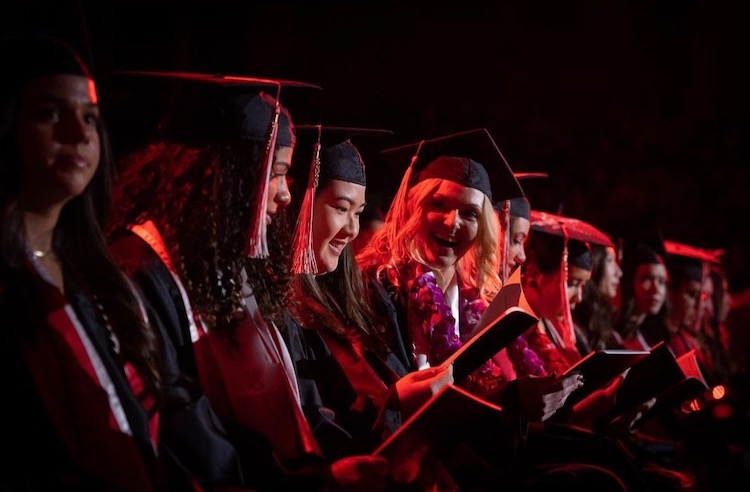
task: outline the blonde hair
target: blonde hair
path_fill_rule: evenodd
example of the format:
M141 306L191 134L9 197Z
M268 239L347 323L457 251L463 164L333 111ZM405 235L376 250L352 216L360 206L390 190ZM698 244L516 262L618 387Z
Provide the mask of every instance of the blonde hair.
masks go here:
M373 236L370 241L356 257L362 271L378 277L384 270L392 268L399 277L399 268L413 262L419 263L429 267L422 257L418 231L423 225L424 205L435 193L444 179L431 178L418 183L409 188L405 204L406 214L388 214L384 224ZM477 236L467 253L457 261L457 271L462 281L463 285L476 288L485 302L489 302L501 287L501 281L498 274L499 268L498 240L499 222L489 198L484 195ZM404 218L399 221L398 216Z

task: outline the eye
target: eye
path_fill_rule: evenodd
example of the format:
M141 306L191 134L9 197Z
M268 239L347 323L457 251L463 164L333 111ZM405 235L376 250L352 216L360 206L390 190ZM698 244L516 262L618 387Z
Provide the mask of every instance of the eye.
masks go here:
M85 113L84 112L83 118L84 122L88 125L92 126L96 126L99 120L99 113L96 111L89 111Z
M433 198L431 202L431 207L435 210L441 211L446 209L447 207L445 203L442 199L437 198Z
M45 106L38 109L37 114L38 121L51 122L58 121L60 118L60 112L58 108L53 106Z

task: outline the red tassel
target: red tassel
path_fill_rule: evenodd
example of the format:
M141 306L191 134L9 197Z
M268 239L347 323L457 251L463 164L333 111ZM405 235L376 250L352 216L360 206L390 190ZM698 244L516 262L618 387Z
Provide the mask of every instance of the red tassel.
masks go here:
M561 284L563 307L563 326L561 327L563 342L566 349L576 349L576 339L570 307L567 294L568 276L568 235L565 226L561 223L561 230L563 234L564 242L561 264Z
M313 208L316 189L318 185L320 170L320 151L321 147L320 142L316 142L314 148L313 159L308 179L308 183L297 222L293 241L292 245L293 249L292 274L317 274L318 271L313 250L312 241Z
M411 180L414 168L418 158L424 139L420 143L411 159L410 164L405 173L402 179L398 190L387 213L385 222L389 224L403 224L407 222L406 211L406 197L411 184ZM398 231L394 228L389 228L388 233L388 244L396 244L396 235Z
M501 267L501 281L505 284L510 274L509 267L510 257L509 259L510 241L510 200L504 200L502 208L499 212L500 222L500 229L497 233L501 235L500 239L503 245L503 246L500 250L501 257L499 258Z
M260 172L258 176L257 193L252 211L253 215L251 223L251 228L246 253L250 258L267 258L269 254L267 239L267 225L266 220L269 182L275 153L275 148L278 131L278 122L280 111L280 105L277 97L271 124L269 130L269 134Z

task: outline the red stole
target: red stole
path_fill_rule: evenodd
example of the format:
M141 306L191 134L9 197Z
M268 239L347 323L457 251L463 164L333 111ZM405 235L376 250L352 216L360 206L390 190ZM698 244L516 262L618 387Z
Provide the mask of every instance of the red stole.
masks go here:
M219 415L265 436L269 441L276 455L282 463L289 463L306 455L322 455L291 384L280 350L283 342L275 327L268 327L255 308L256 316L247 318L238 327L235 341L222 333L209 332L194 345L202 384L212 404Z
M276 328L265 323L253 297L247 298L247 317L238 326L235 339L230 339L225 333L206 330L198 315L194 313L189 300L175 269L165 244L152 221L130 228L152 247L170 271L183 297L183 301L191 323L191 335L201 384L213 408L222 419L236 423L266 437L270 443L277 458L283 463L290 463L305 456L322 454L301 408L296 388L296 376L284 342Z
M106 375L95 368L102 363L73 309L59 290L42 279L37 274L33 274L45 314L44 323L34 328L32 335L23 348L23 356L37 390L50 416L52 423L72 460L79 466L83 473L98 477L114 488L137 491L151 491L155 489L137 444L132 436L123 410L114 388ZM130 380L143 384L132 367L126 370ZM158 430L158 420L153 420L152 431ZM105 389L108 384L110 392Z

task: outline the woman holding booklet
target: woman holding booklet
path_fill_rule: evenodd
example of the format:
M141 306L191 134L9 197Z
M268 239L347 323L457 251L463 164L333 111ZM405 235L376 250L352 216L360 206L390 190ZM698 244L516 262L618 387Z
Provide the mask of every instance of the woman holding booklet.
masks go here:
M408 361L395 329L395 317L381 314L370 300L369 294L377 296L378 292L367 293L356 264L351 244L359 232L359 216L365 206L365 165L356 147L348 140L322 148L318 142L311 167L309 182L299 215L293 243L293 288L290 312L293 319L288 321L284 336L295 366L303 410L326 457L332 460L370 452L410 414L445 385L453 382L451 366L434 368L429 371L408 373ZM419 479L448 489L450 481L432 473L422 473ZM335 421L345 432L330 432L331 426L317 425L332 417L323 413L333 410ZM367 129L330 129L320 127L321 133L368 133Z
M408 159L408 154L414 154L383 226L357 257L370 285L383 288L388 292L392 310L397 313L403 346L412 349L410 364L413 371L441 366L477 334L477 324L485 308L500 291L497 219L492 208L492 200L513 198L523 192L486 129L480 129L425 141L385 152ZM561 378L555 376L515 378L515 373L505 367L502 361L490 360L464 380L454 366L457 385L499 403L497 425L466 430L461 423L463 461L460 466L450 456L442 455L444 463L458 483L473 490L482 490L500 484L529 488L546 486L566 478L578 484L602 485L600 480L609 481L603 488L623 487L629 490L647 490L646 484L622 449L605 440L590 439L588 450L568 446L569 436L526 427L529 421L541 421L551 416L582 383L578 375ZM544 440L533 438L547 449L527 445L532 434L546 435ZM479 457L485 468L478 468L472 458Z

